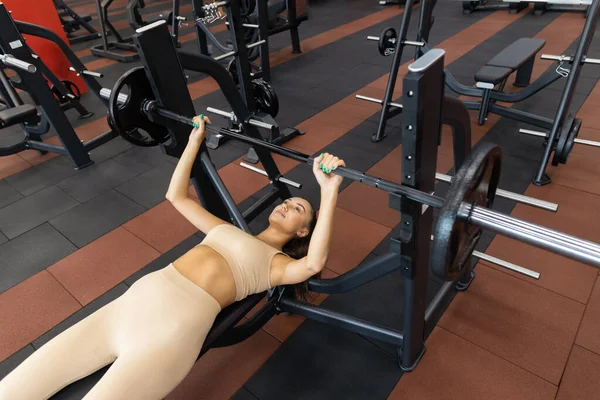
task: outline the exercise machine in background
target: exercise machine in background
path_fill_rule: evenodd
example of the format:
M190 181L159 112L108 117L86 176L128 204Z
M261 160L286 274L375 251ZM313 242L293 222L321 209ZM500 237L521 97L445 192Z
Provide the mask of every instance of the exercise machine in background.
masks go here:
M142 16L141 11L146 7L145 0L129 0L126 9L128 21L130 26L134 31L142 27L153 23L160 20L166 21L171 27L171 34L177 47L181 46L179 39L179 29L182 22L187 20L187 18L180 15L180 0L172 0L172 8L169 12L165 11L160 13L155 17L146 19Z
M472 1L462 1L463 12L467 14L477 11L485 11L502 9L506 9L511 13L517 13L526 8L529 7L529 3L533 3L534 11L534 15L541 15L548 11L556 11L563 12L568 11L583 12L587 15L592 0L529 0L525 1L519 0L474 0Z
M64 30L69 40L70 44L74 44L99 38L101 35L90 23L93 18L89 15L80 15L77 13L62 0L53 0L53 1L58 12L59 17ZM80 35L74 35L73 33L78 31L83 28L87 33Z

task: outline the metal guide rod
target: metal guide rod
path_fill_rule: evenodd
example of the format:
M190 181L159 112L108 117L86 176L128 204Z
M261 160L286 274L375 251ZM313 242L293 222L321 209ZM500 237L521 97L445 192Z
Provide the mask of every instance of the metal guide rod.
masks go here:
M531 223L482 207L463 203L458 211L458 217L474 225L561 255L595 266L600 268L600 245L586 240ZM437 208L441 208L444 204L444 199L428 193L355 170L340 166L335 173L344 177L406 198L422 204ZM314 158L300 152L223 128L217 128L207 124L206 128L210 133L220 134L269 151L312 166L314 162ZM143 112L149 112L193 127L193 120L162 108L154 101L145 100L142 105Z
M249 164L242 162L240 162L240 166L244 168L248 169L265 176L268 176L267 172L259 168ZM292 186L298 189L301 189L302 185L294 181L288 179L282 176L281 176L277 178L277 180L290 186Z
M573 143L581 144L589 146L598 147L600 147L600 142L585 139L575 138ZM532 130L524 129L520 129L519 131L520 133L529 135L547 138L548 134L544 132L541 132Z
M508 191L501 189L496 189L496 195L500 197L542 209L554 212L556 212L558 208L558 204L527 196L513 192ZM439 173L436 172L436 179L443 182L450 183L452 179L452 177L448 175Z
M255 24L249 24L243 23L245 24L241 24L245 27L257 29L259 28L259 25ZM229 25L229 22L227 21L224 23L227 25Z
M355 95L356 98L363 100L380 104L383 104L383 100L366 96L360 95ZM392 102L391 102L387 105L398 108L403 108L403 105L398 103Z
M505 268L519 273L537 280L540 278L540 273L520 266L498 258L489 255L478 251L474 250L472 254L473 256L485 261L490 262Z
M405 40L402 44L415 46L419 47L423 47L425 46L425 42L424 42ZM367 40L375 41L379 41L381 37L373 36L367 36ZM389 41L394 44L396 43L396 39L394 38L390 38Z
M87 75L99 78L103 78L105 76L101 73L87 70L83 70L82 72L81 70L81 74ZM77 72L79 76L79 72L73 67L69 67L69 70L73 72Z
M33 64L23 61L9 54L0 54L0 61L6 65L12 67L31 73L35 73L38 69Z
M236 55L237 51L234 50L215 57L214 56L214 60L220 61L219 60L234 56ZM258 41L246 46L247 50L258 46L263 44L267 41L263 39L263 40Z
M572 62L572 58L571 56L567 56L561 55L561 56L545 54L541 54L541 59L563 62L563 61ZM590 58L586 57L585 55L581 63L594 64L600 64L600 59Z

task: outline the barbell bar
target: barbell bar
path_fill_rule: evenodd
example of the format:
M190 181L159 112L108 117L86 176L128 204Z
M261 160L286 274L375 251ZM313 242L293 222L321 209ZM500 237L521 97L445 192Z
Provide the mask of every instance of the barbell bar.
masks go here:
M529 135L534 136L542 137L547 139L549 135L547 133L543 132L525 129L519 129L520 133ZM600 142L583 139L575 138L574 143L586 145L587 146L600 147Z
M573 58L574 57L561 55L562 56L546 54L542 54L540 59L562 62L566 61L568 62L572 62ZM586 56L584 56L582 60L582 63L587 64L600 64L600 59L590 58Z
M23 61L17 58L10 54L0 54L0 61L6 65L12 67L31 73L35 73L38 69L33 64Z
M593 266L600 267L600 245L596 243L534 224L482 207L469 204L463 202L458 211L458 217L465 222L502 235L555 253ZM444 199L408 186L389 181L347 167L338 167L335 173L345 178L365 184L425 205L437 208L442 208L444 204ZM223 128L206 125L206 130L211 133L223 135L286 157L296 161L305 163L312 167L315 158L295 150L279 146L260 139L251 137ZM145 115L154 114L193 127L193 119L175 113L160 107L155 100L143 100L140 109ZM104 94L111 94L108 89Z

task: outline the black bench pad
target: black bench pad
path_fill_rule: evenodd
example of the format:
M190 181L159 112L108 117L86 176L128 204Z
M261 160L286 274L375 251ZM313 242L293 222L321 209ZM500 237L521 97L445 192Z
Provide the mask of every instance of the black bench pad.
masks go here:
M501 67L508 68L515 70L519 69L522 65L533 57L544 47L546 41L542 39L528 38L520 38L508 46L486 63L487 66Z
M509 76L513 71L513 69L501 67L489 66L483 66L475 75L475 81L480 82L489 83L495 85L501 82Z
M37 115L37 110L35 106L27 104L12 108L8 108L0 111L0 128L8 127L17 123L23 122L29 118Z

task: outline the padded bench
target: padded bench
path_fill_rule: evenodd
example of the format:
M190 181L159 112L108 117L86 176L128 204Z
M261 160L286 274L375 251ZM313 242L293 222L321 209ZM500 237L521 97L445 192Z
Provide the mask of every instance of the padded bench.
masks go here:
M16 107L3 109L0 113L0 129L10 126L15 124L24 122L32 118L37 116L37 110L35 106L28 104L24 104Z
M544 46L546 41L542 39L526 38L520 38L508 46L486 63L486 66L482 67L475 75L475 81L494 85L501 82L513 72L518 70L515 85L520 86L528 86L535 56Z

